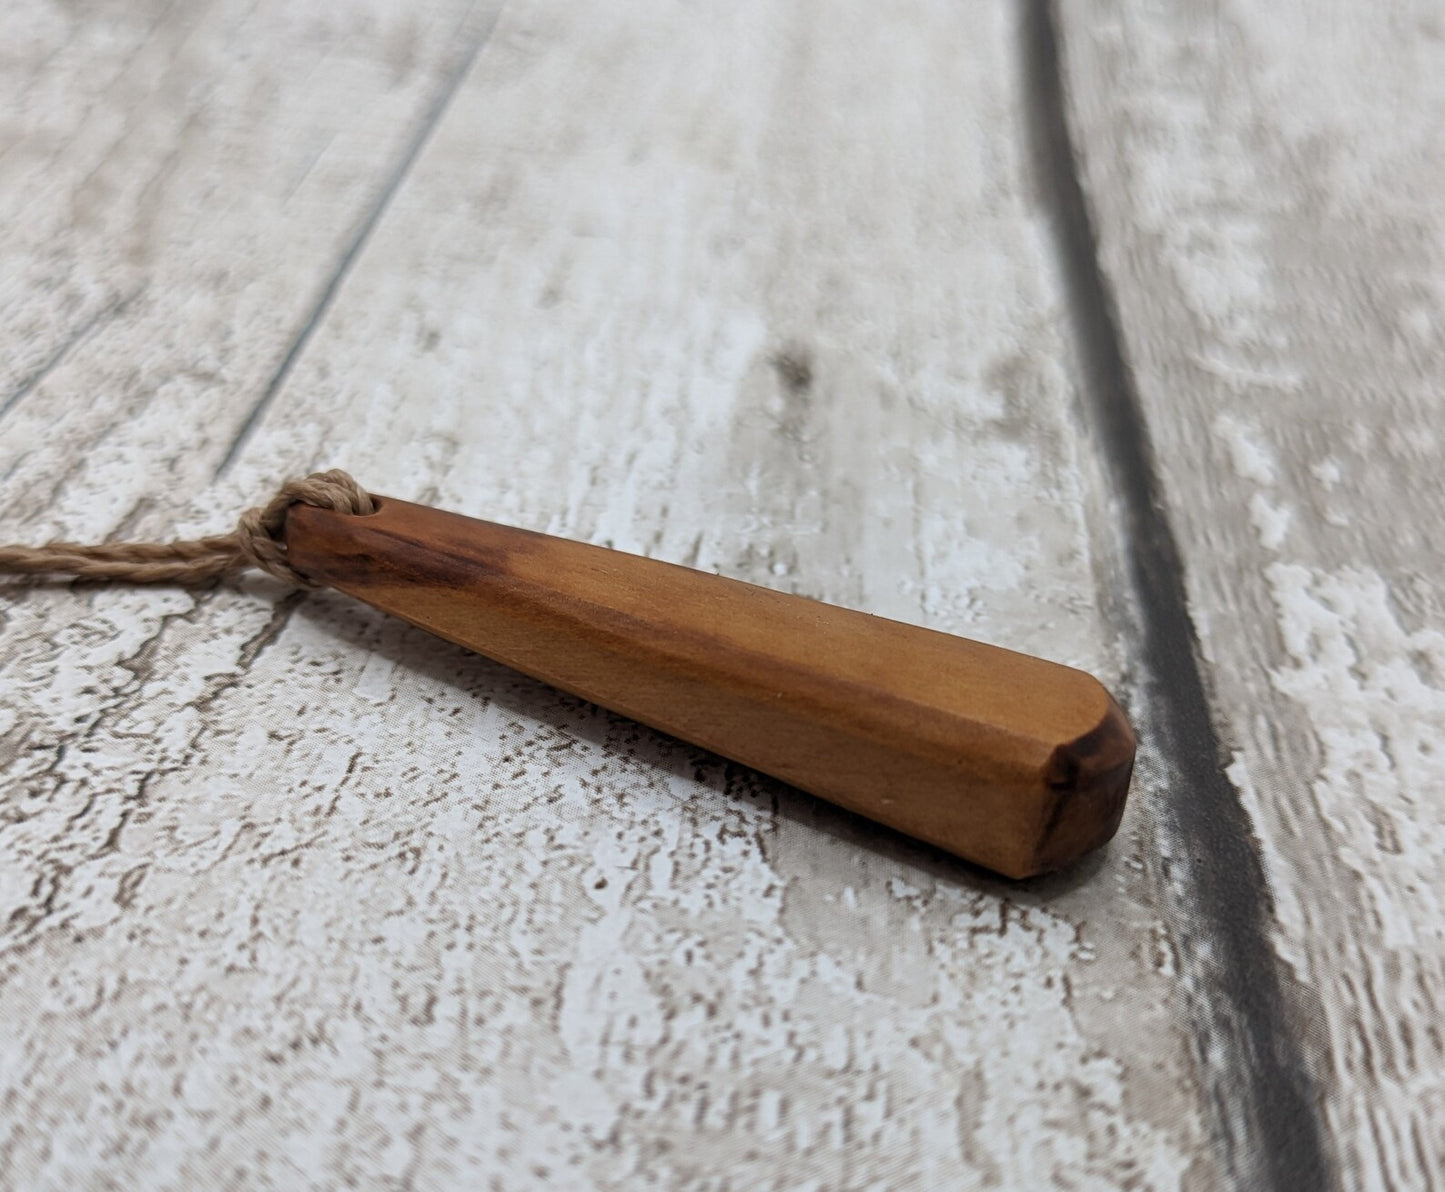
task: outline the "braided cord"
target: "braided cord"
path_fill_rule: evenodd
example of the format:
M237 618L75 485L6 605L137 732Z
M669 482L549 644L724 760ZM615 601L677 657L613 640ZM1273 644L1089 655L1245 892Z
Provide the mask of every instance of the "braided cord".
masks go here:
M293 504L303 503L348 514L371 514L375 508L371 497L346 471L332 470L285 482L266 505L244 511L235 529L226 534L164 543L122 543L88 544L53 542L40 546L0 545L0 574L60 575L138 583L198 584L253 566L285 581L304 587L316 586L289 563L281 536L287 512Z

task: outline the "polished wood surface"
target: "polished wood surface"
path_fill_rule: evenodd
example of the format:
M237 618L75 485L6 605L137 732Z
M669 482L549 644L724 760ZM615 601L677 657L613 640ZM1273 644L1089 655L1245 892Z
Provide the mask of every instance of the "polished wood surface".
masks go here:
M1065 866L1112 837L1122 814L1134 757L1134 735L1117 704L1093 676L1038 658L663 562L381 497L377 513L363 518L298 504L287 517L286 540L292 563L310 577L543 681L778 777L825 799L1008 876L1022 878Z

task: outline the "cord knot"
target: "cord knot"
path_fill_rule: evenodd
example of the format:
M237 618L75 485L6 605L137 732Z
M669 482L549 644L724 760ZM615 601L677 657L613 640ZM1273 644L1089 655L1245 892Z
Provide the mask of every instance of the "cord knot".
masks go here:
M293 504L302 503L346 514L366 515L374 512L375 506L371 497L346 471L334 469L286 482L266 505L245 511L240 517L234 535L238 560L243 565L248 563L280 579L305 587L316 587L314 583L290 564L282 538L287 511Z

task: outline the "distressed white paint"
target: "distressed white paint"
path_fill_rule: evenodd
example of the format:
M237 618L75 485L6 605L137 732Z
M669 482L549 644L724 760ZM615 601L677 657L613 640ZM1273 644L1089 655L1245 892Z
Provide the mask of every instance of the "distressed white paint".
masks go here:
M1333 1154L1346 1187L1407 1189L1445 1185L1445 940L1440 893L1445 887L1445 763L1441 532L1445 515L1439 456L1445 292L1445 30L1436 4L1406 2L1385 12L1342 3L1228 4L1200 7L1135 4L1064 6L1075 124L1105 258L1187 563L1192 607L1210 663L1218 724L1235 757L1230 773L1250 809L1276 900L1275 944L1297 982L1300 1036L1310 1047Z
M306 4L59 16L18 5L4 20L38 30L4 84L22 93L52 46L73 65L12 120L10 160L35 163L5 194L8 244L53 246L14 293L0 333L34 355L109 310L0 425L0 525L8 536L93 535L215 529L285 472L341 463L377 489L666 557L1077 662L1116 681L1120 665L1099 615L1084 510L1103 501L1076 453L1060 302L1024 158L1013 5L634 4L627 12L540 1L509 6L231 473L206 482L449 70L460 11L400 4L349 17ZM711 757L571 700L331 594L292 598L256 577L210 593L44 588L6 599L0 665L14 704L4 730L0 972L1 1173L15 1184L629 1188L1209 1187L1216 1176L1172 999L1174 965L1148 876L1149 790L1142 791L1115 846L1075 876L1010 888ZM94 114L86 97L134 57L164 63ZM65 205L94 175L110 179L91 228ZM65 200L28 214L14 188L40 176ZM160 76L196 106L191 120L146 89Z

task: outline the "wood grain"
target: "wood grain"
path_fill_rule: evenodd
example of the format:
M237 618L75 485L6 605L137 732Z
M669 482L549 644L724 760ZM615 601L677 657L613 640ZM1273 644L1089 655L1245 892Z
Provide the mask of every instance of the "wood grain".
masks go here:
M393 180L487 13L460 0L407 8L379 0L330 13L304 5L203 0L174 13L166 3L81 5L70 12L44 2L5 6L6 68L0 81L0 251L7 265L0 309L13 347L0 362L0 409L6 453L0 491L6 535L13 540L113 532L143 535L171 531L177 502L189 500L211 482L217 462L307 330ZM169 482L164 513L152 513L160 474ZM107 493L98 523L90 493Z
M822 798L1010 877L1029 877L1071 864L1112 837L1121 819L1135 752L1134 734L1116 703L1094 677L1041 659L682 567L386 498L376 498L379 508L363 518L299 503L291 508L284 529L288 561L307 576L551 685L777 777Z
M1273 897L1272 943L1292 982L1299 1036L1308 1046L1340 1182L1355 1189L1445 1186L1445 1038L1439 1030L1445 984L1445 814L1436 795L1445 779L1438 739L1445 722L1440 535L1445 513L1439 458L1445 220L1439 198L1445 165L1445 49L1438 5L1394 5L1387 19L1343 3L1164 7L1128 3L1063 6L1075 129L1102 250L1186 563L1189 598L1208 668L1228 772L1258 836Z
M1125 663L1099 609L1115 590L1096 540L1109 509L1073 410L1063 302L1025 148L1014 4L510 5L449 104L436 106L484 15L436 5L248 8L101 8L129 39L38 5L3 12L53 31L9 69L47 81L47 105L13 105L11 162L57 157L50 184L67 196L99 160L121 195L137 195L160 156L172 171L151 202L95 203L101 230L7 190L6 244L50 244L54 277L140 298L79 338L14 405L0 433L0 512L7 538L217 531L285 474L344 465L376 490L716 572L1077 665L1116 685ZM1219 1187L1177 993L1177 956L1151 873L1158 777L1145 773L1114 843L1070 877L1008 886L708 754L557 693L332 593L293 598L259 578L208 593L43 589L4 602L0 858L1 1180L23 1186L482 1185L515 1188ZM176 44L199 48L227 98L178 137L168 103L91 103L89 85ZM37 370L83 325L59 321L44 354L29 345L55 291L36 282L15 297L0 333ZM165 249L137 262L106 254L143 217ZM219 482L210 479L289 358L269 405ZM398 186L361 242L355 233L394 179ZM57 44L67 71L36 72Z

